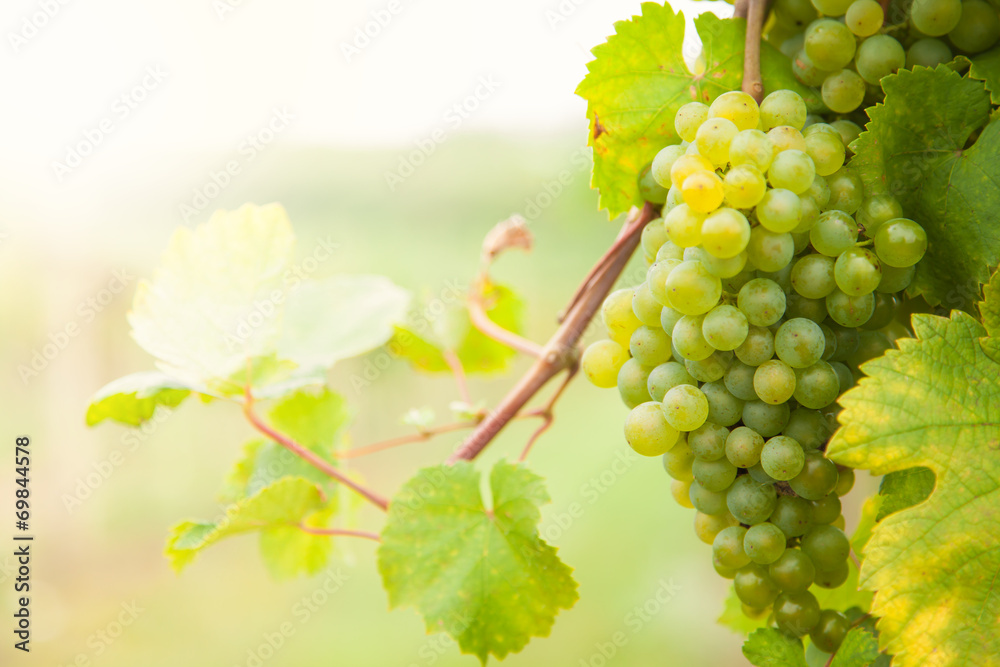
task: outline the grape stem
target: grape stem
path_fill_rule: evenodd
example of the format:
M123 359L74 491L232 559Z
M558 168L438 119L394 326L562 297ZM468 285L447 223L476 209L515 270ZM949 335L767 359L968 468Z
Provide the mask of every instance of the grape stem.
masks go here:
M404 445L428 440L438 435L451 432L473 428L480 423L481 418L474 421L458 422L431 428L420 428L417 433L402 436L339 452L334 455L339 459L353 459Z
M443 358L454 376L461 399L467 404L471 405L472 401L468 388L465 372L461 362L456 353L449 349L443 352Z
M300 523L298 526L302 531L313 535L328 536L339 536L356 537L381 542L379 535L371 532L342 529L327 529L311 527Z
M764 94L761 71L761 41L763 25L767 8L767 0L740 0L746 8L744 14L747 20L744 60L744 67L742 87L743 92L753 97L759 103L763 100ZM736 10L739 11L739 3Z
M249 383L244 388L243 412L247 420L256 430L303 459L338 482L354 491L384 511L388 510L388 501L380 495L351 480L325 460L293 439L273 429L254 412L255 401ZM251 377L248 371L247 378Z
M481 296L481 290L476 286L470 294L468 301L468 309L471 321L474 327L488 337L498 342L529 356L537 358L541 356L543 352L542 346L502 327L489 318Z
M527 443L520 456L518 461L524 462L535 443L545 431L550 428L554 420L554 414L553 409L556 403L579 369L579 363L577 362L567 368L567 374L562 383L551 397L543 408L532 413L542 418L543 422L532 435Z
M617 240L599 260L578 291L579 297L574 296L565 318L530 368L501 401L495 410L488 414L463 443L448 459L448 463L474 459L521 410L528 401L556 374L578 363L577 343L619 276L639 243L641 231L657 214L657 207L647 202L642 209L632 209Z

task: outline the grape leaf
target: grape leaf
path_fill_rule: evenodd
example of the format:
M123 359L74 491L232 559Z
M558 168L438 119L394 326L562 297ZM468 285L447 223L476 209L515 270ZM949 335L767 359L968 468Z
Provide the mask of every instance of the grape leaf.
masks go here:
M486 373L504 370L516 354L514 350L486 336L473 326L464 303L447 306L445 311L434 316L430 303L426 308L421 309L422 317L398 326L389 347L393 353L406 359L415 367L426 372L447 372L451 370L444 358L445 350L451 350L457 357L466 373ZM488 317L502 328L515 333L521 333L524 304L518 295L506 286L490 283L481 286L481 295Z
M774 628L767 627L759 629L750 634L743 646L742 651L749 662L757 667L807 667L802 642L781 632Z
M878 644L871 632L858 628L854 628L848 632L830 664L830 667L869 667L879 656Z
M890 473L884 476L880 485L880 494L883 498L883 502L877 518L878 522L893 513L913 506L927 499L933 490L935 483L935 477L933 472L927 468L921 467L915 467Z
M683 51L685 18L667 5L646 2L641 5L641 15L615 24L616 34L593 50L595 59L588 64L588 73L575 92L587 100L590 125L590 144L594 150L593 186L599 189L601 205L614 217L641 203L637 183L637 175L662 146L679 141L674 129L673 118L678 108L690 101L710 102L721 93L740 88L742 82L743 50L746 23L741 19L721 19L707 11L694 20L703 45L705 72L692 73L685 62ZM766 92L786 88L800 93L814 111L823 105L815 90L803 86L793 76L789 59L765 41L761 48L762 76Z
M327 536L309 536L310 540L302 539L279 542L278 537L288 535L282 530L305 522L313 524L312 515L323 509L325 503L319 487L308 480L296 477L288 477L275 482L249 497L227 508L224 518L216 522L202 522L186 521L173 526L165 552L173 567L178 572L191 562L202 549L226 537L259 530L265 537L265 553L275 558L281 544L288 550L281 558L282 564L278 570L287 572L297 568L309 572L317 560L312 540L330 540ZM273 535L269 531L279 531Z
M963 77L944 65L934 69L902 70L881 80L886 101L867 110L871 120L852 146L856 155L851 164L865 182L866 194L891 193L901 201L905 215L919 222L927 232L929 247L908 291L913 296L920 294L932 304L972 311L980 292L979 285L989 278L988 270L1000 260L1000 226L995 224L995 212L1000 205L1000 122L989 122L990 96L981 82ZM981 127L982 131L970 148L965 144Z
M559 560L554 549L538 536L539 506L550 501L541 479L521 466L500 461L489 475L494 507L487 509L480 493L480 475L469 462L425 468L404 485L392 501L378 554L378 566L392 607L415 606L423 615L428 632L445 631L457 640L463 652L476 655L484 665L490 654L500 658L522 649L533 636L548 636L558 610L571 608L579 596L569 568Z
M260 538L260 549L264 562L274 579L289 579L300 575L309 576L319 573L328 563L334 547L334 540L329 536L311 534L296 526L274 526L261 531ZM324 528L336 510L332 505L307 516L302 521L303 525L315 528Z
M986 89L990 91L993 104L1000 104L1000 46L984 53L971 57L970 77L984 81Z
M760 628L766 627L768 618L766 614L757 619L750 618L743 613L742 608L742 604L735 592L734 588L730 587L729 592L724 603L723 611L717 620L718 623L728 627L739 634L746 635Z
M157 407L161 405L170 408L178 406L192 391L191 387L163 373L153 371L134 373L117 379L106 385L97 392L91 400L86 413L86 425L93 426L107 419L111 419L132 426L138 426L152 417Z
M979 305L979 309L983 324L989 336L1000 338L1000 270L996 270L989 282L984 287L984 293L983 300Z
M986 333L982 326L964 312L954 311L950 319L918 314L911 319L917 339L898 339L899 348L862 366L867 377L841 397L840 427L828 447L828 455L839 463L881 474L922 465L935 473L937 486L925 502L886 517L876 526L866 547L861 586L875 591L872 612L879 617L880 647L895 654L894 666L995 665L1000 648L998 621L1000 598L995 585L1000 563L1000 535L994 529L995 508L1000 499L1000 467L995 454L1000 445L1000 365L985 354L980 337Z

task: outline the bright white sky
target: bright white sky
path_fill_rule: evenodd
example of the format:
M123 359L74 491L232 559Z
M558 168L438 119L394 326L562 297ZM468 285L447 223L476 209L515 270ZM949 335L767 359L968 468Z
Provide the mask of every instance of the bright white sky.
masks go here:
M46 218L119 193L124 183L163 178L186 150L235 150L248 134L264 129L277 107L295 116L280 136L281 142L353 146L409 145L446 123L446 110L475 92L483 76L499 84L469 117L461 121L460 131L496 130L526 134L585 128L585 104L572 93L585 71L590 49L612 32L614 22L639 12L639 0L505 0L499 3L453 0L4 0L0 9L0 89L5 92L2 112L4 137L0 154L0 211L36 211L39 199L46 201ZM91 155L60 181L53 164L64 161L69 147L82 141L104 134ZM342 50L372 18L373 11L391 19L349 60ZM732 12L728 4L684 1L674 4L690 17L701 11ZM146 86L131 102L119 99L144 82ZM146 73L159 70L159 80Z

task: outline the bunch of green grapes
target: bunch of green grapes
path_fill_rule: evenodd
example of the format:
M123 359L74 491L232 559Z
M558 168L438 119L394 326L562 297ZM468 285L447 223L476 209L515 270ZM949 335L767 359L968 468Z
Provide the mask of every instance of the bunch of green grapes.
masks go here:
M661 456L677 503L697 511L694 524L698 537L712 546L714 569L732 581L747 616L771 615L777 626L800 637L809 634L819 649L834 650L848 629L845 617L835 610L821 610L811 587L836 588L847 579L849 550L840 498L854 485L853 471L828 461L823 452L835 422L838 396L855 383L859 365L885 351L908 330L895 320L900 292L908 286L928 243L921 225L903 217L900 205L891 195L865 196L861 179L845 164L845 141L837 128L820 122L806 126L807 108L798 94L783 89L767 96L760 105L741 91L724 93L709 106L694 101L681 107L673 120L681 142L662 149L639 179L646 200L663 204L662 215L643 230L641 246L649 266L644 283L609 294L601 311L609 338L589 345L582 358L582 370L597 387L617 387L629 412L624 429L629 446L643 456Z
M922 66L932 67L951 61L956 53L971 55L990 49L1000 38L1000 20L996 6L984 0L913 0L902 23L892 25L885 15L881 4L875 0L776 0L772 17L768 27L768 39L792 59L795 76L804 84L821 88L823 102L833 112L843 114L856 110L866 99L880 96L879 80L884 76L905 67Z

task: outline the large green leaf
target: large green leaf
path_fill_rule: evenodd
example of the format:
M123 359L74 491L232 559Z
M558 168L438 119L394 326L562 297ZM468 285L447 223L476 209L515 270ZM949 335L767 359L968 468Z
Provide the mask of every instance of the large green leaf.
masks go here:
M996 270L991 278L988 284L984 286L984 295L983 300L979 305L979 309L984 327L985 327L989 336L1000 338L1000 270Z
M637 175L662 146L679 141L674 129L673 117L681 105L693 101L709 102L722 93L741 88L745 21L741 19L721 19L709 12L696 17L695 24L703 45L704 72L692 73L686 64L683 53L684 17L665 4L642 3L642 15L615 24L616 34L593 50L595 59L588 64L588 73L576 92L588 101L588 117L590 121L590 144L594 150L593 186L599 189L601 204L613 217L641 203L637 183ZM786 88L800 92L814 111L822 106L816 91L801 85L792 74L790 61L766 41L762 46L762 74L766 92Z
M943 65L933 70L921 67L882 78L881 84L886 93L885 102L869 109L870 123L852 146L856 155L851 164L860 174L869 194L890 192L902 202L904 213L921 224L927 232L929 243L927 254L919 265L909 293L922 295L932 304L972 311L980 292L979 285L988 279L990 270L1000 259L1000 225L996 225L996 212L1000 206L1000 121L989 122L990 96L980 81L968 79ZM983 130L970 148L966 144L975 132Z
M132 426L138 426L152 417L158 405L173 408L180 404L191 392L191 387L163 373L153 371L135 373L119 378L101 388L92 398L86 414L86 424L91 427L105 420L110 419Z
M899 339L899 348L862 366L867 377L841 397L840 428L828 446L828 455L839 463L883 474L923 465L936 475L936 487L926 501L888 516L876 526L866 547L861 586L875 591L872 612L881 618L878 625L882 649L895 654L894 666L1000 665L1000 596L994 588L1000 565L1000 536L994 522L1000 497L1000 460L996 459L1000 441L1000 365L984 352L983 346L997 339L979 340L987 332L969 315L956 310L950 319L914 314L912 321L917 339Z
M993 104L1000 104L1000 46L984 53L972 57L971 64L970 75L974 78L983 80L987 89L991 92L991 96Z
M452 466L442 465L423 469L402 488L391 504L378 555L378 565L392 607L414 606L422 613L428 632L446 632L456 639L463 652L475 654L484 664L490 654L500 658L522 649L533 636L548 636L558 610L570 608L578 598L571 570L556 556L556 550L538 536L539 506L550 501L541 479L522 466L498 462L491 471L492 508L485 508L480 489L480 476L471 463L462 462Z
M878 657L879 653L877 641L872 633L860 628L853 628L848 632L830 664L830 667L869 667Z
M742 650L744 655L751 664L757 667L807 667L802 642L781 632L774 628L768 627L759 629L750 634L743 646Z

